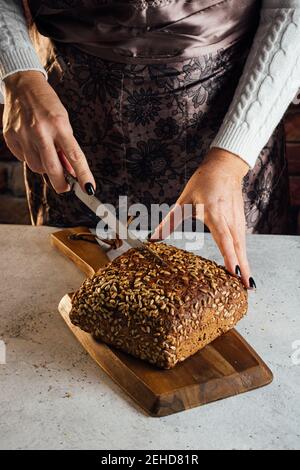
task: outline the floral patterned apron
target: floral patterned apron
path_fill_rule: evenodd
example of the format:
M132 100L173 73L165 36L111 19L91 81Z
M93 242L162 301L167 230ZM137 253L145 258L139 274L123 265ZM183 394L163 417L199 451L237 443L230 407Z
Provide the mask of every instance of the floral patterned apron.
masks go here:
M58 0L40 2L30 11L40 32L51 37L54 43L54 53L44 58L48 70L49 80L68 112L75 136L84 152L97 183L97 195L103 202L118 205L119 195L127 195L129 204L142 203L149 207L153 203L174 203L190 177L201 163L228 110L244 66L259 17L260 3L253 0L237 2L245 8L236 14L236 1L205 0L200 10L198 0L186 2L167 0L110 0ZM280 124L260 155L255 166L245 177L243 190L248 233L286 233L288 225L288 181L283 128ZM45 183L43 178L26 168L26 180L28 199L33 223L60 226L86 225L92 227L97 221L72 193L58 195ZM94 41L82 31L82 45L76 37L69 41L63 26L72 9L72 20L79 23L83 19L98 18L97 30L101 31L99 41ZM161 29L150 37L151 47L146 45L147 35L135 45L132 31L141 23L153 32L154 25L159 24ZM220 22L223 13L228 20L228 29L216 30L216 18ZM249 30L245 32L245 14L249 18L249 7L255 20ZM174 22L167 21L167 26L161 27L167 11L175 15ZM166 42L161 35L166 29L175 40ZM198 28L199 20L203 21L204 40ZM119 24L114 36L106 31ZM229 21L227 13L233 11L233 19ZM196 15L197 29L191 20ZM130 15L127 11L130 5L132 9ZM184 12L183 8L193 9Z

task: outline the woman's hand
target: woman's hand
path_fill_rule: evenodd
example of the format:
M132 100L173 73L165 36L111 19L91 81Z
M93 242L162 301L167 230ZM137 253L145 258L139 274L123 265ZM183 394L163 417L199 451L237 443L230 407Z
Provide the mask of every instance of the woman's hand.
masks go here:
M85 157L73 134L67 112L54 90L48 83L42 73L37 71L27 71L25 72L18 72L9 76L5 80L5 101L3 119L3 132L6 143L13 154L21 161L25 161L32 171L41 174L47 174L54 189L59 193L68 191L69 187L65 180L63 167L79 179L80 186L91 195L96 184Z
M241 274L244 285L248 288L256 287L254 281L251 277L246 251L246 238L245 234L246 228L242 190L242 181L249 169L248 165L240 158L226 151L215 148L210 151L203 163L190 179L175 205L194 204L196 211L196 217L201 218L201 214L197 210L197 204L204 206L204 222L208 227L223 256L226 268L233 274ZM164 238L161 235L167 233L169 226L171 233L174 229L174 215L175 207L162 222L152 235L151 240Z

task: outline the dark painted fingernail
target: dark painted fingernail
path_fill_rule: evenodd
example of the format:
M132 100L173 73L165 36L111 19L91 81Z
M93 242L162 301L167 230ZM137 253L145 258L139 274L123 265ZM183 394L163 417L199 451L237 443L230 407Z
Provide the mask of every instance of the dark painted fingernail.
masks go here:
M251 289L256 289L257 287L255 282L253 278L251 276L249 279L249 284Z
M241 270L239 265L237 265L235 269L235 272L237 276L241 276Z
M95 190L92 184L88 182L88 183L85 184L85 190L87 194L91 196L95 194Z

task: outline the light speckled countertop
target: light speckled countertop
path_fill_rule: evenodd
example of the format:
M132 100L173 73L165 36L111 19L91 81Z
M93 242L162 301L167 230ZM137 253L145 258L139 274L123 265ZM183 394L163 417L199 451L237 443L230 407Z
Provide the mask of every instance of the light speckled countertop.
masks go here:
M300 237L250 236L248 241L249 253L258 289L256 293L251 294L249 314L239 325L238 329L269 365L275 376L273 384L263 389L163 418L152 418L147 416L106 376L81 347L66 326L57 311L58 302L65 293L76 289L84 278L83 274L49 245L49 233L54 229L4 225L0 227L0 339L6 343L6 364L0 364L0 449L76 449L257 449L300 449L300 354L294 354L294 365L292 359L296 340L300 351ZM222 261L208 235L201 251L203 256Z

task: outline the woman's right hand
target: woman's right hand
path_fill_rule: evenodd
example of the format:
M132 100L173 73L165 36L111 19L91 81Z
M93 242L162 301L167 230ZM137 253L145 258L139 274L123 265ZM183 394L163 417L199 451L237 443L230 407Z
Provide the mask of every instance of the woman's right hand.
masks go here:
M91 194L91 184L95 189L95 181L89 167L85 156L74 136L67 112L56 93L46 80L42 73L37 71L28 71L24 72L17 72L5 78L4 94L5 100L3 119L3 133L5 141L9 149L20 161L24 161L34 173L47 174L53 187L57 193L67 192L69 188L64 176L64 168L77 177L82 189Z

